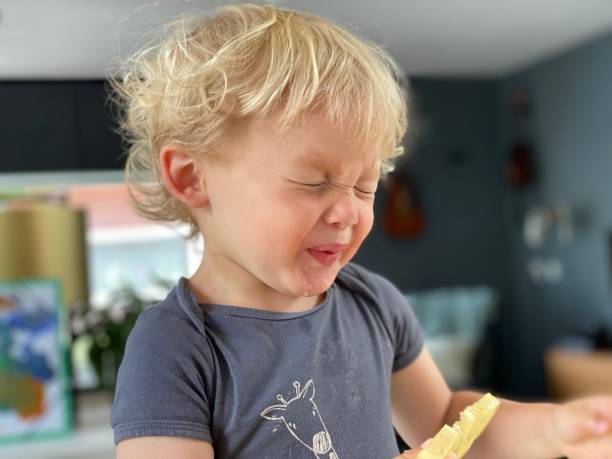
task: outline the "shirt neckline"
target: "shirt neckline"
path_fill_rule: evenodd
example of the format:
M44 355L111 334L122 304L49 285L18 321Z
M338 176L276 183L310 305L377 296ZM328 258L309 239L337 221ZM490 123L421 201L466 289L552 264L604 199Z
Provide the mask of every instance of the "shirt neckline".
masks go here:
M332 303L336 287L335 281L327 291L325 298L322 302L307 310L298 312L279 312L224 304L208 303L198 303L191 290L185 277L180 277L178 286L181 295L197 307L208 313L215 313L238 317L263 319L270 320L289 320L304 317L315 313L327 307Z

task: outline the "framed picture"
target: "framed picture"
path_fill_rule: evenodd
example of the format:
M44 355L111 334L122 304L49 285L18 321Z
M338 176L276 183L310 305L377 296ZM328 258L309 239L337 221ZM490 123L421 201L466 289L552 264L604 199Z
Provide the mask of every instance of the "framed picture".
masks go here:
M0 445L8 443L24 443L67 434L72 431L72 411L71 380L68 362L69 350L69 334L65 311L61 299L60 282L55 279L21 279L12 281L0 281Z

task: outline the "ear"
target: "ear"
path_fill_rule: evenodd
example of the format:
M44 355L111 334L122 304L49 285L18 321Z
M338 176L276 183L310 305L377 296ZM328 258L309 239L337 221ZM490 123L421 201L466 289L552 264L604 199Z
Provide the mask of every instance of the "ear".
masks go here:
M160 168L163 180L169 193L192 208L199 207L204 207L208 202L208 196L206 189L202 171L197 162L181 145L164 145L160 151Z
M302 399L307 399L311 401L313 401L313 400L315 393L315 389L314 384L312 380L309 380L298 396Z
M268 420L283 420L283 414L287 409L285 405L272 405L263 410L260 414L263 417Z

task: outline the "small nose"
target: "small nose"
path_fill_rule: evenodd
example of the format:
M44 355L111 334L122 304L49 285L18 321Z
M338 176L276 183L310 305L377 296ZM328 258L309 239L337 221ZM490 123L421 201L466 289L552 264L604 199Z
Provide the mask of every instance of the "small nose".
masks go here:
M338 190L337 197L325 217L325 221L328 225L343 229L356 224L359 220L355 193L352 188L349 190Z

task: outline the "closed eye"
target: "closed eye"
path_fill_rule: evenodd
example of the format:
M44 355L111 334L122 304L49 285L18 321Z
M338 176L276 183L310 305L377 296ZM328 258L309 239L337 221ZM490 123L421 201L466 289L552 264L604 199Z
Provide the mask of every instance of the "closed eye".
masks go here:
M327 184L327 182L317 183L310 183L294 182L305 186L312 187L317 187L322 186Z
M289 179L289 183L290 182L297 185L301 187L311 188L314 189L323 187L323 186L327 185L327 181L322 182L318 183L310 183L293 180Z
M315 188L327 185L328 183L329 182L312 183L308 183L296 181L291 180L293 181L291 182L301 185L312 188ZM355 187L355 191L356 190L360 193L369 197L371 197L375 196L376 190L372 191L367 190L357 187Z
M354 188L359 192L368 195L375 195L376 191L369 191L358 188Z

